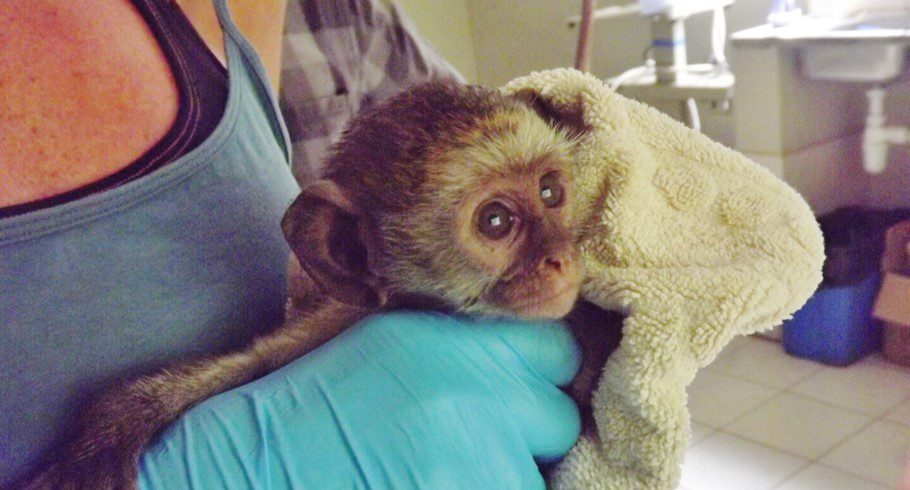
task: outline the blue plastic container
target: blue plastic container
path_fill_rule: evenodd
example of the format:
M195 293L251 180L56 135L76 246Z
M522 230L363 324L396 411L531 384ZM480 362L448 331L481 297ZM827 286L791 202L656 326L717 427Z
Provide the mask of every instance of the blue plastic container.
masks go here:
M791 320L784 323L783 330L783 344L786 351L792 355L813 360L827 364L841 366L849 364L881 348L881 324L871 317L871 313L881 278L880 273L874 272L860 282L853 284L832 286L824 284L795 315Z

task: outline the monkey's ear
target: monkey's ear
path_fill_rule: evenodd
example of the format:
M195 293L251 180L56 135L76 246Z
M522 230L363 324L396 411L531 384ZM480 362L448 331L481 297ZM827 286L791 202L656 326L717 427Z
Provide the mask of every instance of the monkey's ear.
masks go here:
M552 126L560 128L564 130L571 136L577 136L591 129L584 121L581 106L568 110L558 110L551 105L536 92L529 89L517 91L513 96L532 108L539 116Z
M372 309L378 308L384 305L386 298L379 279L372 272L369 266L370 248L374 246L361 211L355 206L344 190L332 181L322 180L307 187L292 203L282 219L282 231L304 270L333 298L349 305Z

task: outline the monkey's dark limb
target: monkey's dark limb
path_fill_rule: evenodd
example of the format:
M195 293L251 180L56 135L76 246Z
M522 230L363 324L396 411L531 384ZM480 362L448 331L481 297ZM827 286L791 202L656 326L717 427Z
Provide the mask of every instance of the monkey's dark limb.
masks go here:
M619 345L622 337L622 323L625 317L620 313L604 310L587 301L579 301L565 319L576 338L582 350L582 363L579 371L567 390L578 405L582 418L582 429L585 434L596 435L596 428L593 416L592 398L607 359Z
M28 489L51 488L134 489L137 484L139 456L155 435L191 407L208 398L251 381L280 367L314 349L366 315L369 311L351 307L325 297L309 312L290 311L284 325L268 335L258 339L246 350L222 356L206 358L175 365L108 391L92 404L85 413L74 441L52 459L51 465L21 487Z

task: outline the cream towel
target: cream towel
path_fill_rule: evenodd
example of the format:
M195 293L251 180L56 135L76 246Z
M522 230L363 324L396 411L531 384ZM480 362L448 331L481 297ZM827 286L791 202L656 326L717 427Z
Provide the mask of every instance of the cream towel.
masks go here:
M685 392L699 368L706 366L733 337L773 327L789 316L808 299L820 282L824 256L822 235L808 205L792 188L740 154L714 142L653 109L614 93L596 78L567 68L534 73L508 83L502 91L534 97L557 122L582 130L577 150L576 185L582 204L580 218L587 223L581 248L587 270L583 296L602 307L627 312L621 345L608 360L593 399L598 437L582 437L558 468L552 483L555 488L668 489L677 487L682 460L691 432Z

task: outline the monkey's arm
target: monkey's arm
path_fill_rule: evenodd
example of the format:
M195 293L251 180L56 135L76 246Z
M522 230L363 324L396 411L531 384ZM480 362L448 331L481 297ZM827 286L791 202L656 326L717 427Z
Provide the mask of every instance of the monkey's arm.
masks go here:
M625 317L620 313L604 310L588 301L580 300L565 319L581 348L582 354L581 367L569 387L569 393L578 405L582 418L582 428L585 433L596 434L596 427L593 416L592 405L592 396L607 360L613 351L618 348L622 337L622 323Z
M22 488L71 488L118 489L136 487L138 458L155 435L187 410L201 401L251 381L318 347L366 315L367 311L322 298L309 312L291 311L283 325L272 333L258 339L246 350L222 356L199 359L172 366L112 389L91 404L84 414L75 439L51 459L49 466L25 484Z

